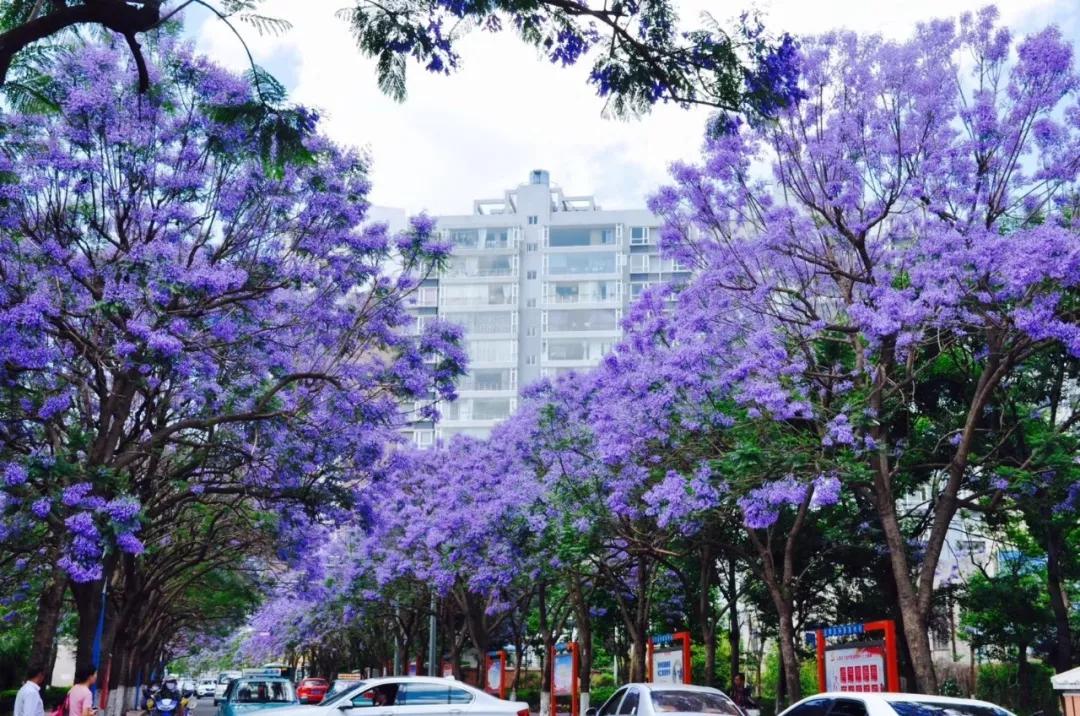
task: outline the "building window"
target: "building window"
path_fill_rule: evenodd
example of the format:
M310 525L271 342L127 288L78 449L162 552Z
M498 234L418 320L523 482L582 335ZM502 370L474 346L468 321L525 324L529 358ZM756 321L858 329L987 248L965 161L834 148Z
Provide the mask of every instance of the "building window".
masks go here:
M527 242L526 246L528 252L534 252L538 250L538 242Z
M527 328L526 333L527 336L532 337L536 336L536 328L537 327L534 326Z
M534 215L528 217L528 224L531 225L537 225L538 223L538 217Z
M529 308L535 308L536 306L536 299L534 298L529 298L528 300L527 298L526 306Z
M552 275L603 273L611 274L617 272L617 258L614 252L586 252L582 253L552 253L547 256L547 272Z
M531 356L527 356L525 361L526 365L535 365L536 363L536 356L534 355L529 355Z
M649 272L650 263L649 258L650 258L649 254L632 254L630 257L630 273L645 273Z
M648 227L631 227L630 241L631 245L644 245L649 243L649 231Z
M548 246L553 247L572 247L610 245L616 245L616 233L614 227L552 227L549 231Z
M534 270L530 270L528 271L527 272L527 279L533 280L537 278L537 272Z

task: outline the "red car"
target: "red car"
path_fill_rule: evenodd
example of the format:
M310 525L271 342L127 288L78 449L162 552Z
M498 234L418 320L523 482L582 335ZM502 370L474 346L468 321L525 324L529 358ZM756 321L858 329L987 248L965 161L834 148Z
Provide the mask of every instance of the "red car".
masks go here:
M329 688L329 683L326 679L320 678L305 678L299 684L296 691L300 703L317 704L321 702Z

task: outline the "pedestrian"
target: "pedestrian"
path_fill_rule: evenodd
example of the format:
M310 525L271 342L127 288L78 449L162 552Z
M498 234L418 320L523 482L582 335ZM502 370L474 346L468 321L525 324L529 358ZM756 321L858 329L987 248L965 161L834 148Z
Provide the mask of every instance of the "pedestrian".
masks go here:
M45 679L45 670L40 664L32 664L26 671L26 681L19 690L15 699L13 716L44 716L44 708L40 691Z
M68 716L93 716L95 710L93 706L93 695L90 688L96 683L97 675L96 667L90 663L77 669L75 675L75 684L68 693L69 707Z
M751 689L746 685L745 674L739 671L734 677L731 697L735 704L745 711L759 708L752 696Z

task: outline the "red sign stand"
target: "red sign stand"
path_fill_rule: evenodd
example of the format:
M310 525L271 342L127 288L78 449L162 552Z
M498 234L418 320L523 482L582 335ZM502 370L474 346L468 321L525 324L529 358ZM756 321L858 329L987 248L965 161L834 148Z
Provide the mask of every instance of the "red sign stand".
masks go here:
M507 692L507 655L505 650L499 650L486 653L484 658L483 677L484 690L493 694L498 694L500 699L505 699ZM496 687L491 685L488 678L490 667L496 660L500 664L499 679L499 683Z
M900 684L897 651L896 629L894 620L880 620L861 624L842 625L820 628L812 632L807 632L808 641L812 638L816 649L819 691L824 692L827 688L826 665L826 639L830 636L842 636L859 635L871 632L883 632L886 664L885 672L886 692L900 692Z
M571 699L571 716L580 716L580 690L579 675L580 661L578 645L575 641L556 645L551 649L549 662L551 691L550 700L550 716L557 716L557 696L569 695ZM571 659L571 684L569 692L557 690L556 682L556 653L561 654L568 653Z

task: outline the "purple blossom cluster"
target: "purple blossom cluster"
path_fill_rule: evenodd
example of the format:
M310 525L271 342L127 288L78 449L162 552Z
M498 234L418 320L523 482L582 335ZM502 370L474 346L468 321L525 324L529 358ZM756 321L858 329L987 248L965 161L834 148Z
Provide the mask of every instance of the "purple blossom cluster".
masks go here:
M102 556L112 551L140 554L148 533L163 543L170 530L146 530L145 519L168 521L176 512L175 485L186 485L185 501L223 495L253 496L259 509L282 515L282 549L299 550L309 523L292 517L305 512L331 523L348 515L396 438L402 400L449 396L465 362L458 328L437 322L415 336L406 301L425 275L450 254L428 217L417 217L399 236L368 220L368 158L318 135L318 114L297 109L305 161L272 164L248 114L254 96L250 81L219 68L167 35L147 54L156 92L141 96L131 84L130 57L119 48L91 43L57 61L49 98L60 110L52 114L6 111L0 241L0 393L15 410L0 426L0 444L19 447L0 455L1 531L28 553L44 542L62 545L64 566L78 582L99 578ZM30 517L45 529L29 530Z

